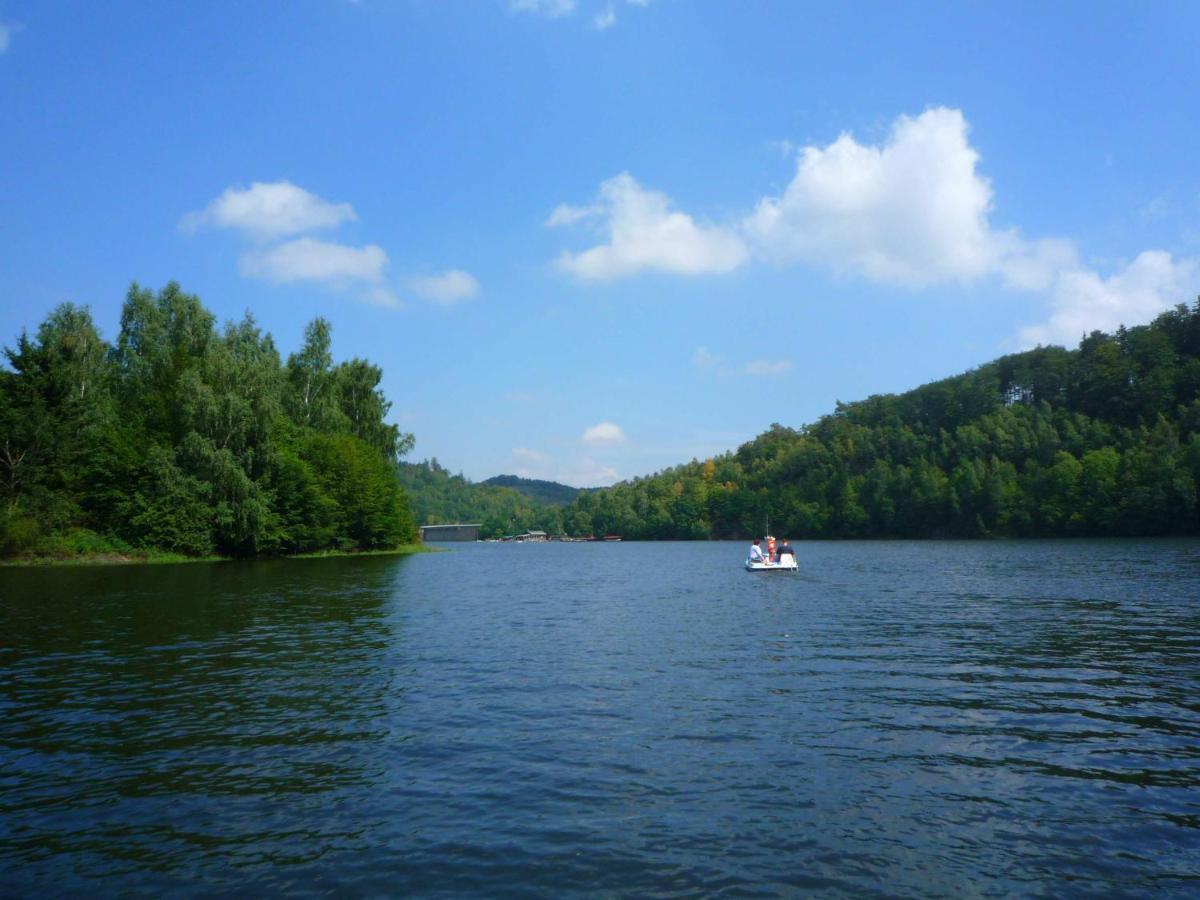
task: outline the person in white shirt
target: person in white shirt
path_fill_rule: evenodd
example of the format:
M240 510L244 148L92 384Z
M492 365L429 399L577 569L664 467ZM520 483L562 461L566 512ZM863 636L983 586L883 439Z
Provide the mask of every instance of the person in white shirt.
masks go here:
M760 547L760 541L755 538L749 552L749 560L752 564L756 562L761 563L766 562L765 557Z

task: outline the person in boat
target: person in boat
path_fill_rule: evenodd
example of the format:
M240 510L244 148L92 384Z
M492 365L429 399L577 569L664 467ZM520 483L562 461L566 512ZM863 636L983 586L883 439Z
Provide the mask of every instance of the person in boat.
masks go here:
M777 550L777 554L776 558L778 562L783 562L783 557L789 554L794 562L795 558L795 554L793 549L789 544L786 538L783 538Z
M754 539L749 551L749 561L752 563L765 563L767 561L760 546L760 542L758 539Z

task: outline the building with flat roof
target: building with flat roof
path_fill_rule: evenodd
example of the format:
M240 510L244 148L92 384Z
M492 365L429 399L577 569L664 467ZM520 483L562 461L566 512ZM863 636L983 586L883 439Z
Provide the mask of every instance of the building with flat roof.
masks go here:
M478 540L481 524L447 524L443 525L425 525L420 527L420 534L422 542L473 541Z

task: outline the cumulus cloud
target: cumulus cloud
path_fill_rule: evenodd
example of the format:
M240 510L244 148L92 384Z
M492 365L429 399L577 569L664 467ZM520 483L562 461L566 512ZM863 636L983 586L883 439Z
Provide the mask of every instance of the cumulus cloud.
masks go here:
M480 291L479 281L463 270L453 269L438 275L413 278L408 281L410 289L419 296L433 300L444 305L449 305L477 296Z
M1119 326L1143 323L1189 296L1200 276L1200 261L1187 259L1177 260L1163 250L1144 251L1128 265L1108 278L1102 278L1094 271L1077 269L1060 273L1051 295L1052 312L1048 323L1023 328L1019 334L1022 346L1027 348L1038 344L1057 343L1073 346L1086 334L1093 330L1111 331Z
M240 256L240 271L245 275L278 283L310 282L341 290L353 287L360 288L360 299L373 305L389 307L405 306L393 286L388 284L385 275L389 261L387 253L378 245L355 246L299 235L316 230L333 229L358 217L349 203L332 203L288 181L252 183L249 188L229 187L203 209L185 215L179 227L189 233L206 227L236 230L254 243L254 248ZM452 269L437 275L409 279L407 285L414 294L447 305L479 295L480 283L466 271Z
M604 281L648 271L661 271L689 275L729 272L743 264L749 255L741 238L731 230L699 225L687 214L673 210L666 194L644 188L626 171L601 184L596 215L606 218L608 241L577 254L564 252L558 262L563 269L584 280ZM593 214L586 208L560 206L550 217L548 224L561 224Z
M570 14L575 10L576 4L575 0L509 0L508 7L511 12L526 13L531 13L543 16L547 18L559 18Z
M865 146L846 133L826 147L806 146L799 154L795 176L780 197L763 198L744 226L759 250L776 260L816 262L859 273L873 280L913 285L980 276L994 267L994 250L987 218L992 199L990 183L975 172L979 154L968 144L966 122L960 110L932 109L915 118L900 116L883 146Z
M581 438L583 443L595 445L619 443L626 440L626 436L619 426L611 422L603 422L596 425L586 428Z
M356 247L304 237L264 250L247 252L241 259L241 269L244 274L280 283L306 281L321 282L341 286L357 283L382 283L388 260L386 253L377 245Z
M792 363L787 360L772 361L761 359L748 362L744 368L744 373L753 376L776 376L785 374L792 370Z
M310 231L334 228L357 217L349 203L331 203L287 181L269 183L255 182L250 188L230 187L203 209L186 215L179 225L184 231L191 232L206 227L234 229L257 239L276 239Z
M643 187L627 172L602 183L596 203L586 206L559 205L545 222L552 227L594 222L607 234L607 241L578 253L564 252L557 261L562 269L584 280L604 281L655 271L698 276L733 271L753 256L785 265L807 264L880 283L915 289L941 284L991 279L1008 288L1045 294L1050 303L1050 321L1022 329L1019 339L1026 344L1049 341L1075 342L1083 331L1141 323L1189 294L1189 279L1196 278L1200 260L1176 260L1162 250L1146 250L1124 269L1105 277L1084 265L1074 241L1058 237L1029 239L1018 229L993 226L993 187L979 171L980 153L970 144L968 122L961 111L939 107L896 119L885 139L876 145L863 144L847 133L825 146L809 145L798 150L794 175L780 195L764 197L736 224L703 225L674 208L666 194ZM695 367L724 374L766 375L787 372L785 361L756 360L739 369L727 367L704 347L692 357Z

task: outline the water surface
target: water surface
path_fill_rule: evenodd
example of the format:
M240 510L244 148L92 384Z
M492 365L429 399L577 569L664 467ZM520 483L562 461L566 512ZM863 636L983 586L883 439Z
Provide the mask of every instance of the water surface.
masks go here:
M801 543L799 576L742 571L743 544L458 545L448 553L407 557L116 568L0 571L0 893L318 893L443 896L774 896L816 891L829 896L1195 896L1200 890L1200 544L1193 541Z

